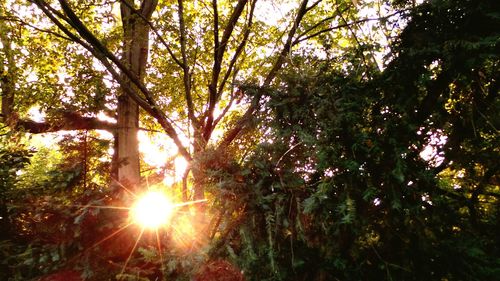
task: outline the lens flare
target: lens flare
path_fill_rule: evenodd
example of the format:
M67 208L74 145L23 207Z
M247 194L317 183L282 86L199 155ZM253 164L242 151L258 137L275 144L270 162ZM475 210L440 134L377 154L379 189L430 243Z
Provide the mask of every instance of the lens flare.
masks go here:
M173 212L174 206L170 200L162 192L156 191L149 191L139 198L131 209L131 215L133 222L140 225L145 228L150 229L156 229L168 223L171 217Z

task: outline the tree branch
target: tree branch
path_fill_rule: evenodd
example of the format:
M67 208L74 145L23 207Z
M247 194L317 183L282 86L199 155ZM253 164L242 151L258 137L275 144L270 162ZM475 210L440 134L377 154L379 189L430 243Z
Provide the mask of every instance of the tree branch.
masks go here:
M8 119L12 113L13 106L15 95L15 83L13 79L17 72L16 64L12 50L11 41L11 36L9 36L10 28L2 21L0 24L0 42L2 46L1 50L4 56L0 60L0 88L2 92L1 95L1 113ZM2 9L0 6L0 13L4 13Z
M219 46L219 17L217 4L217 0L212 0L212 4L214 21L213 25L214 47L214 55L213 53L214 62L217 61Z
M304 16L307 12L307 6L308 0L303 0L300 5L293 23L293 25L288 34L286 42L276 61L263 82L262 87L268 87L272 81L276 77L277 73L284 63L286 59L287 55L291 50L292 45L293 46L292 42L298 28ZM245 127L252 118L253 114L258 107L262 93L257 93L252 100L250 106L241 118L237 122L235 126L227 132L223 139L220 143L218 149L229 145L238 135Z
M217 91L220 95L221 94L229 76L231 75L233 68L242 52L247 44L253 22L253 15L257 0L253 1L250 9L248 21L245 30L242 41L241 41L236 50L231 60L227 70L219 87Z
M184 11L183 0L178 0L179 10L178 8L179 25L180 39L182 60L183 78L185 97L187 103L188 111L188 117L196 128L200 127L200 122L196 117L194 113L194 109L191 90L191 79L190 70L187 62L186 43L186 32L184 18Z
M69 20L61 14L54 10L46 3L44 1L34 0L33 2L45 13L54 24L73 41L79 44L93 54L96 58L100 60L106 68L112 75L114 79L116 79L119 84L124 85L124 83L116 71L109 62L103 53L95 49L92 45L88 44L84 41L74 34L59 21L55 16L56 15L69 23ZM147 102L136 94L126 87L123 88L127 88L126 92L130 93L132 97L141 107L145 106L149 106Z
M145 19L146 19L150 18L156 7L158 2L158 0L143 0L141 3L140 11L140 15ZM149 23L149 19L147 22Z
M213 124L214 128L227 113L231 107L233 103L236 98L235 94L233 93L232 92L229 103L226 106L218 117L214 120ZM240 91L239 89L238 92Z
M94 48L106 58L113 62L127 77L142 93L146 99L150 106L155 106L153 101L152 96L147 89L141 82L138 76L135 74L128 68L112 53L101 43L83 23L76 15L69 5L69 3L65 0L58 0L62 8L68 18L68 22L72 27L76 29L80 36L85 40Z
M120 60L109 51L86 27L74 13L69 6L66 0L59 0L64 11L71 21L73 27L78 31L81 36L87 40L89 44L96 47L98 51L113 62L127 77L130 81L136 85L146 98L147 102L146 102L136 94L133 90L128 87L122 87L128 95L132 97L140 106L158 120L167 133L173 140L179 151L188 161L192 158L185 147L184 147L171 123L164 114L164 113L160 111L153 100L152 95L135 74L122 64ZM118 78L120 77L109 64L106 60L100 60L104 63L108 63L108 70L111 69L116 73L112 76L122 85L126 85L125 80Z
M173 140L182 156L189 161L192 158L186 148L184 147L171 123L164 114L158 108L154 103L151 94L140 81L136 75L123 65L119 59L115 56L105 47L100 42L83 24L70 8L68 4L65 0L60 0L61 5L69 18L67 18L55 11L46 3L42 0L31 0L70 38L81 45L92 53L106 68L117 82L121 85L128 84L121 77L108 60L110 60L122 71L131 82L135 84L140 91L144 94L147 100L145 100L129 87L122 87L126 94L130 96L137 104L152 116L157 119L160 124L165 131ZM54 15L54 14L68 22L88 43L88 44L67 29Z
M205 128L203 134L205 140L209 134L211 130L212 122L213 117L211 116L213 111L215 107L217 92L217 86L218 78L221 68L221 62L218 61L220 47L219 36L219 18L217 4L217 0L212 0L213 15L214 21L213 28L214 44L213 61L212 75L211 80L209 86L209 92L208 107L203 117L204 123Z
M306 8L306 12L308 12L318 5L321 1L322 3L322 0L319 0L317 1L310 6Z
M176 56L173 52L170 46L159 32L157 28L145 17L143 13L140 13L130 5L127 1L123 0L120 0L120 2L127 6L131 11L139 16L150 28L167 50L167 51L177 65L182 68L184 67L182 63Z
M246 4L247 4L248 0L239 0L236 6L231 15L227 25L226 26L224 30L222 38L220 42L220 45L217 51L218 56L217 60L220 64L223 58L228 42L235 27L243 11Z
M361 49L362 46L356 33L351 27L352 25L347 25L348 30L349 30L356 42L360 51L359 52L367 70L371 69L366 58L363 51ZM348 23L346 19L343 15L343 12L342 12L337 9L337 11L344 24L348 24ZM374 57L372 53L373 62L377 67L378 69L378 65L376 63L375 57ZM357 23L353 25L355 25L359 24ZM364 73L363 76L364 78Z
M38 31L56 36L56 37L70 41L72 41L70 38L56 32L46 29L41 28L31 24L24 21L20 18L16 17L0 17L0 20L13 21L18 22L22 25L29 27L37 31Z
M282 50L272 68L268 74L262 86L268 86L276 76L278 71L282 66L285 61L288 54L291 50L291 47L295 44L292 44L292 40L295 35L300 23L307 12L307 4L308 0L303 0L300 6L295 19L293 25L288 34L286 42Z
M131 88L127 87L123 87L123 89L127 95L128 95L135 101L147 112L158 121L169 137L172 138L180 153L187 161L191 161L192 157L188 151L183 145L179 138L177 133L174 128L172 124L163 113L155 106L151 106L135 93ZM110 63L106 60L101 60L113 77L120 85L125 85L125 81L121 77L113 68Z
M213 130L213 111L214 111L216 102L220 95L217 90L217 86L223 58L228 42L235 27L241 15L248 0L239 0L232 12L223 33L222 38L219 45L218 38L218 16L217 13L216 0L213 0L214 10L214 26L217 32L214 31L214 36L217 36L214 40L215 49L214 52L214 61L211 82L209 86L209 103L207 111L205 115L207 119L203 134L205 141L208 140Z
M387 19L406 11L408 10L406 9L404 10L398 11L383 17L375 18L367 18L339 25L321 30L312 34L308 36L304 37L308 32L312 31L313 28L311 28L299 35L292 45L295 45L304 41L308 40L321 34L329 32L338 29L346 27L350 27L351 25L355 25L361 23L372 21L378 21Z
M117 124L101 120L95 117L84 117L74 112L65 112L62 117L56 120L44 122L37 122L32 120L26 119L12 120L10 127L12 129L23 131L28 133L37 134L60 131L63 130L104 130L112 132L117 129Z
M315 29L322 24L328 21L334 19L337 15L338 17L338 13L334 13L333 15L325 18L319 21L315 24L297 36L297 38L300 38L304 36L308 33ZM348 10L350 8L348 7L341 11L341 13L342 13ZM338 11L337 9L336 12Z

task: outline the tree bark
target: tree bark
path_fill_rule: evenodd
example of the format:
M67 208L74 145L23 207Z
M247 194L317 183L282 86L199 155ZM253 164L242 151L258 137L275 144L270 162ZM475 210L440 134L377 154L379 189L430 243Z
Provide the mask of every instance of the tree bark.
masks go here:
M0 21L0 41L2 45L2 56L0 56L0 75L1 102L2 102L1 111L4 122L8 124L12 113L12 108L14 100L14 84L13 80L15 73L16 69L11 47L11 41L9 37L9 27L2 21ZM0 6L0 16L3 16L3 7Z
M139 108L136 102L126 94L123 87L127 87L135 92L139 93L138 89L129 81L124 85L122 85L122 91L118 98L118 106L117 113L118 119L115 147L117 171L118 181L133 186L140 184L140 168L139 147L137 134L139 127ZM147 63L150 26L144 20L149 20L157 2L153 0L146 0L142 1L140 10L135 9L133 1L126 0L121 2L121 12L123 28L123 52L122 61L143 83L145 74L145 68ZM126 75L122 74L123 78L127 80Z
M38 134L61 131L62 130L104 130L112 132L116 129L116 125L117 124L101 120L95 117L85 117L76 112L69 112L65 112L55 120L39 122L27 119L17 119L12 115L6 115L6 117L10 119L9 123L10 129L22 131L27 133Z

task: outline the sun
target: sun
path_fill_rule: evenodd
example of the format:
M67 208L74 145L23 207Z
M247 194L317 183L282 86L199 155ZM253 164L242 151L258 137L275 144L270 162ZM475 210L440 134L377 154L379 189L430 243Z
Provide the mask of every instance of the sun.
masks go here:
M156 234L157 249L159 254L161 264L164 264L162 244L160 237L161 232L169 232L178 249L188 249L192 251L194 245L200 245L205 242L196 235L197 225L193 225L193 217L196 216L196 211L192 212L188 207L197 204L206 203L205 199L175 203L167 194L159 189L154 188L142 194L136 194L118 182L119 186L137 199L130 207L120 206L74 205L83 208L111 209L128 211L128 222L107 236L92 245L89 249L94 248L111 239L135 224L140 228L134 244L128 256L123 265L119 276L122 276L126 271L128 265L141 240L144 235L146 230L152 234ZM171 219L174 214L176 215L175 219Z
M159 191L147 191L144 195L140 196L136 202L132 207L130 211L131 217L133 222L141 226L146 229L157 229L168 224L173 213L175 205L173 204L165 194Z

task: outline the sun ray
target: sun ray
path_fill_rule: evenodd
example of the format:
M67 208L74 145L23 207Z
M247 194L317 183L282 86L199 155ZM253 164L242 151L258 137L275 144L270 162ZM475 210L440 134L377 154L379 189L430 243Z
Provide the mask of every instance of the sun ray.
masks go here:
M186 214L191 214L191 212L187 211L175 210L174 213L177 214L183 214L188 215Z
M191 201L180 203L174 204L175 207L180 207L190 205L206 202L208 200L206 199L200 199L202 200L197 200Z
M82 210L86 208L106 209L130 210L130 207L109 206L107 206L89 205L65 204L52 204L51 202L50 207L64 208L71 207L79 208L79 210ZM20 208L26 209L26 205L22 205L8 204L9 208L17 208L22 209Z
M139 241L140 241L145 230L145 228L143 227L140 232L138 237L137 238L135 243L127 259L119 275L121 277L125 271L126 268L130 260L138 245Z
M156 235L158 250L160 258L160 261L162 273L163 275L164 263L162 251L160 238L159 236L159 232L157 228L155 231Z
M82 205L65 205L62 207L74 207L83 210L88 208L101 209L120 210L132 212L132 219L121 227L83 251L87 252L95 248L116 236L134 224L140 225L140 231L132 248L127 258L120 271L119 279L124 279L123 274L125 274L134 254L143 238L144 234L146 230L155 231L156 240L162 273L164 269L164 251L161 240L161 233L162 229L165 231L172 231L174 241L179 246L190 252L191 252L204 242L196 234L195 226L190 224L192 220L188 218L193 217L193 212L183 207L203 203L207 201L206 199L177 203L165 201L170 204L170 212L169 219L160 224L153 227L146 227L135 218L133 212L134 212L138 202L146 196L156 195L155 199L163 192L151 190L148 185L148 193L139 195L134 193L121 184L120 185L123 189L137 199L137 202L129 207L122 206L90 205L92 204ZM170 221L170 216L177 213L177 217ZM162 207L158 210L162 211ZM155 201L152 203L158 203Z
M138 196L132 191L125 186L116 179L112 178L112 180L115 184L116 183L128 193L134 197L134 198L138 198Z
M183 249L184 249L190 252L196 247L204 244L202 239L201 239L197 230L197 226L192 224L192 212L187 215L178 217L177 221L172 224L171 228L173 232L172 234L172 238L176 245Z
M117 230L104 238L93 245L87 250L89 250L96 247L104 242L108 240L119 233L120 232L124 230L133 224L131 221L130 223L129 223L122 227Z
M80 253L69 259L66 263L69 264L73 263L74 261L82 255L88 252L99 245L106 241L110 239L119 233L132 225L132 223L129 223L124 226L120 228L114 232L104 238L91 246L84 250Z
M104 209L108 209L125 210L130 210L130 207L111 206L106 206L90 205L66 205L68 206L82 208L82 209L87 208Z
M175 234L174 239L175 239L177 244L183 246L181 247L186 247L193 245L196 240L196 238L190 235L185 235L187 234L183 231L177 228L174 228ZM188 237L192 238L190 239L186 238ZM191 245L190 244L191 241Z

